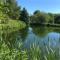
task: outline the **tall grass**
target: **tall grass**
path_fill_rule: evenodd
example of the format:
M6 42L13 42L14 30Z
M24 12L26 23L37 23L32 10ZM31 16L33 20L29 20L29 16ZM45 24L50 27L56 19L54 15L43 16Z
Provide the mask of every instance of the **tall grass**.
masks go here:
M30 60L40 60L41 58L41 52L40 47L35 45L34 43L32 47L31 45L28 55L29 53L29 56Z
M28 59L27 52L24 50L25 51L21 50L14 49L10 50L8 46L4 43L2 44L0 44L0 60L27 60ZM0 43L1 43L1 42L0 41Z
M37 46L35 43L33 45L30 46L28 50L27 48L24 49L23 50L21 49L23 44L22 42L19 44L19 49L13 48L11 49L9 48L9 46L7 46L7 45L2 38L0 38L0 60L60 60L60 56L59 56L59 48L58 49L53 49L53 48L51 48L50 46L49 47L45 45L44 47L46 48L44 50L41 49L41 47L39 47L39 45ZM43 52L45 50L46 52ZM1 37L1 36L0 36Z
M8 46L4 43L2 44L0 41L0 59L3 60L59 60L59 55L56 54L56 50L54 50L50 48L50 50L46 47L47 54L43 54L41 48L40 47L35 45L34 43L33 46L31 46L29 50L25 49L23 50L19 49L21 50L14 49L10 50Z

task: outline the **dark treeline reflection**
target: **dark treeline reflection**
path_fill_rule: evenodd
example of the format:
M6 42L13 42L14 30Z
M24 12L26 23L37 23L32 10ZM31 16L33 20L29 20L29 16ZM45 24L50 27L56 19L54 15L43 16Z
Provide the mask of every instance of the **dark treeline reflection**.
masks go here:
M38 40L38 43L36 44L42 45L44 45L40 47L44 47L46 44L48 46L50 42L51 46L51 47L55 45L56 45L55 48L58 44L59 46L60 41L59 43L60 39L60 28L55 27L51 27L41 26L32 26L33 35L34 33L35 35L35 40L34 40L35 44ZM36 38L36 36L37 36L37 37ZM35 41L36 40L36 42Z
M41 27L43 26L40 27L36 26L38 27L33 27L33 32L37 35L41 37L43 37L47 35L48 33L52 31L53 30L49 30L51 29L47 27Z
M25 28L25 29L18 31L10 33L7 33L6 31L2 34L1 38L2 36L2 39L5 43L10 49L15 48L19 49L22 42L24 42L25 39L28 34L27 35L28 31L28 28Z
M33 33L38 36L43 37L47 35L49 33L53 32L60 33L60 28L56 27L52 27L40 26L31 26L33 30Z

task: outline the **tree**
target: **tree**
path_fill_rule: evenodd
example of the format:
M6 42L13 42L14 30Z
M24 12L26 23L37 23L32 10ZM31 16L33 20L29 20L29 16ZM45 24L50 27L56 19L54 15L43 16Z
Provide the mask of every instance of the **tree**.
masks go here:
M4 13L5 11L5 6L4 6L6 2L6 0L0 0L0 23L7 23L8 22L8 18L10 17L6 16L8 15Z
M29 21L29 16L27 11L24 7L20 14L20 18L18 18L26 23L30 22Z
M55 24L60 24L60 14L55 14L54 19Z
M17 4L16 0L6 0L6 3L4 5L4 9L5 13L7 13L10 18L15 19L19 19L20 12L20 8Z
M48 23L49 19L49 18L48 14L43 12L38 12L40 13L37 13L31 16L31 23L37 23L41 24L44 23Z
M49 22L47 23L53 23L54 25L54 14L50 13L48 13L49 18Z
M40 10L36 10L33 14L35 15L36 14L40 13Z
M16 0L0 0L0 18L1 22L0 20L1 23L5 23L9 20L11 19L9 18L14 19L19 19L20 15L20 8L17 4Z

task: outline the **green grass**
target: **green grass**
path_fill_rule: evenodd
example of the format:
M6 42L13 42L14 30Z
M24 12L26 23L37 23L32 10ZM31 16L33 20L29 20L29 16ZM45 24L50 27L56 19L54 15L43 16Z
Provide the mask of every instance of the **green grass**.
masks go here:
M0 59L3 60L59 60L58 55L56 55L56 51L51 49L50 47L50 51L48 49L47 54L45 55L46 54L42 54L42 50L38 47L40 46L35 46L34 43L32 47L31 45L29 52L27 49L22 50L20 49L21 50L12 49L10 50L8 46L4 43L2 44L0 41ZM48 53L48 50L50 52Z
M2 44L0 44L0 60L27 60L28 58L27 59L27 54L25 50L24 51L20 50L12 49L10 50L8 46L4 43ZM1 43L1 42L0 41L0 43Z
M0 24L0 31L6 31L10 32L20 30L18 29L22 29L26 27L26 24L24 22L16 20L9 20L8 23L6 23Z

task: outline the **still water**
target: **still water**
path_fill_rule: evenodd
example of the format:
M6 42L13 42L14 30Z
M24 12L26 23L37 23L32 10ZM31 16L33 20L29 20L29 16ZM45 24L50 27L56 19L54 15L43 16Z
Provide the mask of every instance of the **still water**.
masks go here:
M22 49L30 49L28 48L34 44L37 46L39 45L39 46L42 50L43 52L45 49L47 45L48 49L50 47L55 50L56 48L59 52L60 46L60 28L52 27L42 27L38 26L34 26L32 27L28 27L22 30L21 30L14 32L8 34L7 31L4 35L3 33L1 37L0 35L1 40L3 40L9 47L11 50L13 48L20 49L20 46L22 42Z

